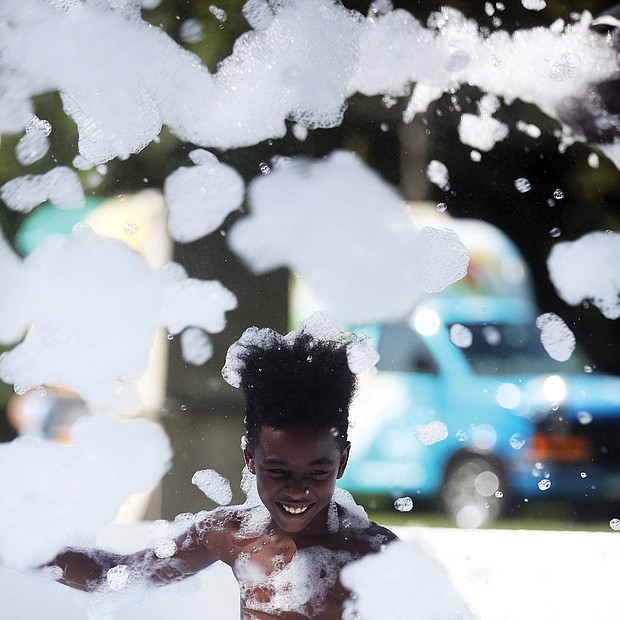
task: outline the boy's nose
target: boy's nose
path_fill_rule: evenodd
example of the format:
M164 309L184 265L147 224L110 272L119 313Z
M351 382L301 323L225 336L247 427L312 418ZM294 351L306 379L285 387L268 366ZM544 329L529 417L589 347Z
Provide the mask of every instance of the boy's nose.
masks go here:
M308 494L302 479L296 478L292 478L287 487L287 491L291 497L302 497Z

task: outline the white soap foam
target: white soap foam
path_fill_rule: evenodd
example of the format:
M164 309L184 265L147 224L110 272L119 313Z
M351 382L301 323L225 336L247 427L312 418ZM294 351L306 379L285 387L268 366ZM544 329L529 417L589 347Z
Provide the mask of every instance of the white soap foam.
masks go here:
M452 618L475 620L478 616L452 582L452 577L437 557L431 546L421 541L402 542L398 541L387 545L381 553L370 555L343 568L341 578L342 584L355 594L351 606L364 620L384 620L388 609L390 620L422 620ZM407 592L406 600L402 595Z
M448 436L448 430L445 423L441 421L434 421L427 424L417 426L415 430L415 436L422 444L427 446L445 440Z
M490 116L479 116L471 114L462 114L458 128L459 137L462 143L470 146L480 151L487 152L493 149L496 143L505 139L508 135L509 131L507 125Z
M190 327L184 330L181 335L181 344L183 359L191 364L199 366L203 364L210 359L213 353L213 346L211 341L206 332L199 328Z
M426 175L429 181L437 186L442 190L446 191L450 189L449 176L448 170L445 164L437 160L431 160L427 166Z
M164 184L164 194L169 211L168 229L172 238L181 243L194 241L218 229L224 221L227 215L241 206L244 195L244 183L240 175L230 166L220 163L215 156L209 157L207 150L194 150L190 155L196 165L192 167L181 167L168 176Z
M536 322L536 327L541 331L540 336L541 342L549 356L556 360L561 362L566 361L572 356L576 346L576 340L573 333L562 319L556 313L545 313L537 317Z
M31 0L5 2L3 12L11 17L11 27L5 30L0 49L7 85L1 100L0 132L21 130L32 113L31 97L41 92L59 90L66 111L78 125L80 154L94 164L137 152L158 136L163 123L179 138L197 145L230 148L285 136L287 118L307 128L332 127L341 122L348 97L357 91L366 95L403 96L416 83L406 115L408 121L441 94L468 82L511 103L516 97L537 105L551 116L572 97L581 97L587 82L610 78L616 70L615 52L600 36L587 29L592 16L586 11L577 22L552 29L518 30L512 34L499 30L483 36L477 23L447 6L432 14L425 28L406 10L371 10L367 18L327 0L292 0L272 6L256 0L243 8L252 28L238 39L230 56L219 63L217 73L211 74L196 56L179 46L161 30L141 20L137 4L121 3L110 9L98 3L77 3L67 11ZM497 140L505 129L490 117L483 122L488 145Z
M465 275L468 258L466 251L454 233L439 231L430 236L420 233L406 210L404 201L394 189L351 152L336 151L324 160L312 161L297 158L290 164L252 181L249 188L250 214L233 225L228 236L229 245L257 274L285 266L300 276L329 311L342 320L361 323L399 318L409 312L428 289L438 290ZM446 274L443 268L446 263L458 263L458 268Z
M554 245L547 260L547 265L552 283L561 298L570 305L577 305L587 300L591 300L604 316L610 319L620 318L620 233L596 231L589 233L574 241L561 242Z
M462 324L456 323L451 326L449 332L450 341L456 346L463 348L467 348L471 346L473 340L473 336L471 330Z
M23 165L30 165L43 158L48 152L50 144L47 135L41 131L32 131L26 133L19 141L16 146L15 151L16 158L19 163Z
M0 188L0 197L10 209L27 213L39 205L48 200L52 203L62 208L79 208L83 206L84 194L78 175L69 168L61 166L55 168L44 174L38 175L28 175L17 177L6 183ZM38 134L30 133L25 136L35 136ZM27 144L26 149L32 146Z
M244 366L243 358L246 348L250 347L273 348L292 345L300 335L307 334L318 340L323 340L346 343L347 363L352 373L357 374L364 372L376 364L380 357L365 337L359 337L354 334L342 331L337 322L328 313L319 311L300 321L298 327L284 336L269 328L250 327L245 330L240 339L231 345L227 352L225 365L222 370L222 375L227 382L234 387L241 387L241 373Z
M214 470L210 469L196 471L192 478L192 484L196 485L206 496L221 505L226 505L230 503L233 496L229 481Z
M142 257L119 241L98 236L87 226L79 225L71 238L54 237L44 242L21 262L4 243L0 244L1 279L12 287L12 295L0 299L0 310L3 318L0 336L7 343L23 341L0 357L0 379L15 385L16 391L25 391L41 385L63 385L79 393L94 411L113 414L137 409L139 404L131 382L139 377L146 368L156 330L165 326L173 335L190 326L211 332L221 331L225 325L225 312L236 307L235 297L218 282L205 282L188 278L180 267L155 270L149 268Z
M167 437L159 426L145 420L118 421L100 417L79 419L70 431L74 444L66 445L52 441L25 437L0 445L0 492L3 498L3 509L0 514L0 564L20 569L50 561L64 547L94 540L97 529L112 519L121 503L131 494L151 490L168 469L171 453Z

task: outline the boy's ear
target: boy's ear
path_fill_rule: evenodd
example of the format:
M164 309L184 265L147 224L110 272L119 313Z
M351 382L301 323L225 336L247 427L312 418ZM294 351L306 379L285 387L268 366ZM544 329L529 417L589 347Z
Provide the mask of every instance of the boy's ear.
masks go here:
M255 462L253 453L250 447L249 442L247 438L244 444L243 451L244 457L247 469L253 474L255 474Z
M338 471L337 475L337 479L340 479L343 475L345 471L349 456L351 444L347 442L345 449L341 452Z

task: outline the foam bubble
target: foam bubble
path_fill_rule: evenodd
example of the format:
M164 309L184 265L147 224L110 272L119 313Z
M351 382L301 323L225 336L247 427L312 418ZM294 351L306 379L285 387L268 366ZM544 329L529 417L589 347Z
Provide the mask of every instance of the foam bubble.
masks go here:
M471 330L462 324L456 323L450 327L449 333L450 341L456 346L462 348L466 348L470 347L473 341L473 336Z
M132 493L150 491L168 469L171 453L168 439L159 426L145 420L118 421L99 417L79 419L71 429L72 445L24 437L0 446L0 492L3 498L3 509L0 515L0 564L17 568L37 565L48 561L69 544L92 539L99 528L113 518L120 504Z
M540 128L535 125L527 123L523 121L517 121L516 128L523 133L535 139L539 138L542 134Z
M218 229L228 214L238 209L242 203L244 195L244 184L240 175L231 167L220 163L214 155L200 149L192 152L190 156L196 165L192 167L181 167L166 178L164 185L164 194L169 210L168 230L174 240L184 243L194 241Z
M438 186L441 190L446 191L450 189L448 168L441 162L437 160L431 160L427 166L426 175L430 182Z
M435 552L428 543L421 540L415 540L407 542L395 541L386 546L381 553L368 555L357 562L345 566L341 571L340 579L344 586L355 594L350 608L358 613L359 617L375 620L386 618L387 609L391 620L410 620L414 618L458 618L462 620L474 620L480 617L476 610L472 609L456 587L452 577L437 557ZM415 601L415 611L412 615L412 608L406 601ZM402 598L403 592L407 593L406 600ZM403 604L394 604L397 600ZM424 575L424 579L420 579L420 575Z
M197 43L202 40L204 33L204 29L200 21L194 18L189 18L182 22L179 28L179 33L180 39L186 43L193 44Z
M541 491L543 491L548 490L551 486L551 482L548 478L544 478L538 482L538 486Z
M522 6L528 10L535 11L539 11L545 8L546 4L545 0L521 0Z
M24 166L30 165L41 159L47 154L50 145L47 136L42 131L32 131L22 136L16 146L15 153L17 161Z
M226 505L230 503L232 499L232 492L229 481L212 469L208 469L195 472L192 478L192 484L194 484L208 497L220 505Z
M431 14L426 29L405 9L370 11L368 17L326 0L293 0L271 5L261 0L246 2L243 11L252 28L238 39L230 56L222 61L213 76L198 58L179 46L161 30L143 21L135 5L105 7L99 3L78 3L66 12L28 0L23 1L22 16L3 37L3 67L8 80L2 103L5 113L0 131L19 131L32 113L31 96L51 90L61 91L64 109L78 125L80 154L95 164L117 157L126 158L157 138L164 123L179 139L203 146L226 148L248 145L285 135L287 118L307 128L332 127L341 123L347 98L355 92L392 98L406 95L415 84L404 118L409 121L443 93L467 83L510 102L517 98L538 105L545 113L559 117L566 101L583 93L587 82L603 81L615 74L614 48L588 29L590 15L585 11L574 24L518 31L509 36L504 30L482 35L478 24L449 6ZM480 115L478 122L488 149L503 135L505 128L494 119ZM183 28L182 39L192 42L201 35L194 26ZM225 11L213 4L210 9L218 19L224 19ZM530 6L542 6L543 0L523 0ZM462 130L469 141L476 138L465 126ZM183 105L178 105L179 93L183 93ZM502 21L494 14L495 25Z
M241 372L243 368L243 355L247 347L254 346L265 348L272 348L292 345L301 334L307 334L318 340L323 340L339 342L346 342L347 363L352 373L358 374L367 370L377 362L379 357L366 338L342 331L337 322L328 314L324 312L316 312L301 321L296 329L283 336L269 328L250 327L244 331L240 339L231 345L227 352L225 365L222 370L222 375L227 382L234 387L241 387Z
M554 313L545 313L536 318L536 326L541 332L540 336L541 342L549 356L560 362L567 361L575 350L576 342L575 336L562 319Z
M244 579L240 583L241 596L244 600L244 606L248 609L269 614L281 614L287 612L295 612L307 618L321 612L325 608L328 594L333 591L339 576L341 567L355 559L355 554L344 551L335 551L317 546L297 550L288 563L281 556L274 558L267 572L247 554L242 554L235 567L237 572L242 571ZM270 592L270 597L257 597L256 592Z
M521 193L528 193L531 189L531 184L529 180L523 177L515 179L514 185L516 189Z
M424 445L430 445L445 440L448 436L448 430L446 424L440 421L434 421L424 425L417 426L415 430L415 437Z
M225 324L224 313L237 305L234 296L219 283L188 279L180 266L154 270L147 266L143 258L119 241L98 236L87 226L79 225L71 238L53 237L41 244L21 262L4 243L0 243L0 278L12 286L13 295L0 300L3 322L0 336L5 343L17 342L27 333L22 342L0 357L0 378L24 390L41 385L63 385L79 393L93 410L113 414L138 409L139 402L131 382L138 378L147 367L156 330L163 326L175 335L190 325L211 332L221 331Z
M16 211L27 213L37 206L48 200L52 203L62 208L78 208L83 205L84 193L78 175L68 167L59 166L44 174L38 175L28 175L17 177L6 183L0 188L0 195L8 207Z
M204 330L190 327L184 330L181 335L181 345L183 358L188 362L194 365L201 365L210 359L213 353L213 346L210 339Z
M509 443L511 448L516 449L514 450L519 450L525 445L526 441L525 437L519 433L514 433L510 438Z
M398 511L403 512L410 512L413 508L413 501L411 497L402 497L394 500L394 506Z
M462 114L458 128L459 137L462 143L483 152L487 152L493 149L496 143L505 139L508 135L509 131L507 126L503 123L489 116L479 116L471 114Z
M379 354L369 343L366 339L358 339L350 343L347 347L347 359L350 370L355 374L360 374L372 368L379 360Z
M561 242L554 245L547 260L547 265L552 283L560 297L569 305L576 305L589 299L608 319L620 318L620 276L617 270L609 267L620 264L620 233L598 231L586 234L576 241Z
M229 246L258 274L286 265L298 275L327 309L341 320L360 323L399 318L410 311L425 291L438 290L465 274L469 255L453 232L433 231L421 234L405 210L404 202L394 189L368 168L352 153L337 150L324 160L312 161L297 159L290 164L252 181L249 188L250 215L235 223L228 234ZM319 238L321 251L317 253Z

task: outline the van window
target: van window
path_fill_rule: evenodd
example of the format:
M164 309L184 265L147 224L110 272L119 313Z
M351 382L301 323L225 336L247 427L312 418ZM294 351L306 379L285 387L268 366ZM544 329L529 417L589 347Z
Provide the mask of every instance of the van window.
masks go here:
M377 370L400 372L409 372L433 374L438 374L438 364L417 332L411 329L407 323L402 322L382 325L378 351L381 357L377 365Z
M560 362L552 359L545 351L541 343L539 330L533 325L525 324L494 323L490 324L465 324L472 334L472 346L461 349L475 374L481 375L498 374L524 374L570 372L583 372L585 366L588 362L583 353L576 350L568 361Z

